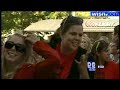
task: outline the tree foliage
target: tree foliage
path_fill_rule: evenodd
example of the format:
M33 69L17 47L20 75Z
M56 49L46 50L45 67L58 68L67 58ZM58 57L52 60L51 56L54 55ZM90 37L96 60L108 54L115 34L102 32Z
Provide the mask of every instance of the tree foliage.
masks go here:
M36 22L40 20L51 19L62 19L69 15L70 14L72 13L69 11L70 12L66 11L57 11L53 12L49 11L4 11L1 13L2 25L2 34L10 34L11 32L11 30L23 30L27 27L32 23ZM78 16L82 17L83 18L91 18L90 15L90 12L75 12L75 15ZM92 17L92 18L96 18L97 17ZM105 18L103 17L98 17L101 18Z

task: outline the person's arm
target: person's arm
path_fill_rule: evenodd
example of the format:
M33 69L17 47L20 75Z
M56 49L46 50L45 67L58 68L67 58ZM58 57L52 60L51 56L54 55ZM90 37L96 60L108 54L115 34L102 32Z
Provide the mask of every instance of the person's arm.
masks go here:
M60 61L59 62L60 58L57 52L53 49L46 43L43 41L37 41L33 46L33 50L38 54L43 56L45 59L44 61L36 64L35 71L36 69L35 73L35 77L41 79L41 78L44 79L50 79L55 77L56 72L55 72L57 69L58 67L59 69Z
M38 54L44 57L45 59L45 60L36 64L33 64L29 66L27 65L26 67L22 67L21 69L17 71L15 75L15 79L52 79L58 77L56 76L57 72L56 74L56 69L59 68L60 62L59 63L60 58L57 52L53 49L46 43L43 41L39 41L36 37L35 35L29 35L26 39L27 43L29 43L33 45L33 50Z
M80 79L90 79L87 69L80 69Z
M60 63L59 62L59 58L60 60L59 56L55 50L51 48L48 44L42 41L37 41L33 46L33 50L38 54L42 55L45 59L45 60L36 64L27 64L23 65L19 70L18 69L14 77L14 79L53 79L58 77L56 72L57 68L59 68Z
M87 56L83 55L82 54L81 59L80 61L75 60L75 61L78 65L80 72L80 79L90 79L89 76L87 69Z

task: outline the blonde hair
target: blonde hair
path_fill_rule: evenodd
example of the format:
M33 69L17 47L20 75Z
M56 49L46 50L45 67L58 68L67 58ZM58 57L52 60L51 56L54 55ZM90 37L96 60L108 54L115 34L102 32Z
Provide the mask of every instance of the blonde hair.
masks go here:
M12 79L17 69L21 67L22 64L28 62L31 55L31 53L29 49L33 47L28 47L26 43L25 43L26 49L26 53L25 51L23 63L19 64L21 65L15 66L15 70L11 71L12 72L8 71L7 70L8 65L7 67L8 64L6 62L4 55L4 50L2 53L2 79ZM25 42L25 36L21 35L23 34L16 33L14 34L9 36L7 40L7 41L11 39L13 35L14 36L17 36L21 38L23 38L24 42Z
M83 38L81 39L84 39L86 42L87 40L88 46L87 52L90 53L92 46L91 45L91 41L89 37L85 35L81 37Z
M99 40L103 40L107 43L109 44L110 43L109 38L105 36L101 36L99 39Z
M21 35L23 34L16 33L12 35L9 35L7 41L13 37L11 36L15 36L14 35L22 38L25 39L25 36Z

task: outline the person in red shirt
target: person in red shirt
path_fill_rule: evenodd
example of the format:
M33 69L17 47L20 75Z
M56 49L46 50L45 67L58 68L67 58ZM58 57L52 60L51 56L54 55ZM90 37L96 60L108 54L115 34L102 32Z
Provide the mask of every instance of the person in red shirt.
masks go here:
M53 48L54 43L50 41L49 46L47 43L40 41L36 40L34 36L30 35L27 36L26 40L31 43L33 44L33 50L38 54L43 56L46 60L45 60L42 62L36 64L28 65L23 66L22 69L18 70L14 78L17 79L51 79L55 78L60 79L74 79L72 78L78 79L82 78L83 79L87 79L89 78L87 70L87 63L85 59L81 59L81 61L79 61L81 56L84 54L85 54L85 50L78 45L80 45L83 33L83 29L82 22L83 24L83 19L79 18L80 17L69 16L63 20L59 29L60 29L59 35L58 33L57 35L61 37L59 39L62 41L57 41L57 44ZM55 39L54 41L56 41Z
M57 75L56 70L59 66L60 64L59 60L60 58L57 52L49 46L46 42L42 41L39 41L36 36L37 35L31 34L30 34L25 38L27 39L25 39L28 44L32 44L33 45L33 49L35 52L43 57L45 58L43 59L46 59L41 62L36 63L32 64L25 63L22 67L17 70L13 78L14 79L51 79L58 78Z
M108 43L107 43L103 40L99 40L95 42L93 46L91 51L91 55L92 55L95 61L96 70L94 75L94 79L119 79L119 65L114 62L110 60L108 50Z
M21 67L24 63L29 62L33 63L31 62L32 56L31 58L31 53L30 48L32 48L25 43L25 38L22 34L18 33L16 33L8 37L6 42L4 44L2 48L2 55L1 60L2 70L1 75L2 73L2 79L13 79L13 77L17 69Z
M27 55L28 53L26 52L29 47L25 44L24 40L24 36L20 34L16 33L8 37L6 42L4 44L2 48L2 52L1 63L2 68L1 66L1 75L2 77L0 78L5 79L12 79L16 70L17 70L17 68L21 67L26 61L27 58L28 60L28 55Z
M57 34L54 34L49 43L51 46L52 47L57 51L61 59L60 58L60 62L61 66L60 64L59 77L61 79L78 79L82 78L84 79L88 79L87 64L85 60L84 62L84 60L80 62L80 57L84 54L86 54L86 50L85 50L78 45L80 45L83 33L83 29L82 22L83 24L83 19L79 17L69 16L63 20L60 27L58 29L56 33Z

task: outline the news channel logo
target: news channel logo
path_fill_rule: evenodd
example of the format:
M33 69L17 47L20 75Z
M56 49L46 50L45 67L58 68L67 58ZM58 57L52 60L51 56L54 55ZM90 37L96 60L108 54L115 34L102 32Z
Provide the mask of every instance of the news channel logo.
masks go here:
M88 71L96 71L95 62L87 62L87 65ZM104 65L98 65L97 68L102 68L100 69L104 68Z
M96 70L95 66L95 62L87 62L87 65L88 71L95 71Z
M90 11L90 16L120 16L120 11Z

